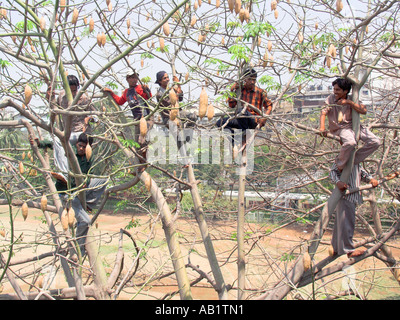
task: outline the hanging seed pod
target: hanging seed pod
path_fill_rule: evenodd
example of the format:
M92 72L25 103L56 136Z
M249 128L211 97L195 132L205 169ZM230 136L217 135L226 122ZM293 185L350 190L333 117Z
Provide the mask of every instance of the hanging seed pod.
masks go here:
M188 81L189 77L189 73L187 72L185 75L185 81Z
M126 22L127 24L127 28L130 28L131 23L129 18L128 17Z
M48 204L47 198L44 194L41 198L41 209L44 213L47 209L47 202Z
M220 6L220 0L216 0L216 8L219 8Z
M27 38L29 45L32 45L33 44L32 39L28 36Z
M21 157L22 159L23 160L24 160L26 155L25 152L23 152Z
M43 288L44 281L44 277L43 275L39 275L39 277L37 279L36 283L39 288Z
M60 8L61 14L63 13L66 7L66 0L60 0Z
M234 160L237 158L239 150L238 149L237 145L234 145L232 152L233 161Z
M89 143L86 146L85 150L86 158L89 161L92 155L92 148Z
M88 23L87 16L85 16L83 20L85 25L89 24Z
M234 7L235 13L238 14L240 13L241 5L241 0L235 0Z
M1 8L0 11L0 20L8 18L7 17L7 10L5 8Z
M64 231L68 230L69 223L68 218L68 212L66 208L64 208L62 212L60 220L61 220L61 224Z
M326 64L328 68L331 68L331 57L330 56L326 56Z
M268 51L271 52L272 48L272 44L271 40L269 40L267 46Z
M71 206L68 210L68 215L67 213L68 219L68 225L71 229L73 227L75 219L75 212L73 208Z
M160 48L161 52L164 52L165 44L164 38L160 37L159 36L159 40Z
M348 45L347 47L346 45L345 50L346 54L348 54L350 50Z
M169 36L170 32L170 28L168 22L168 21L164 23L163 27L163 31L166 36Z
M239 12L239 19L241 22L242 23L244 22L245 18L245 12L243 8L241 8Z
M275 19L278 19L279 15L278 9L275 9L274 11L274 15Z
M127 35L129 36L131 33L131 29L129 27L127 30Z
M19 170L20 174L23 174L24 172L24 166L22 162L20 160L19 165Z
M106 34L103 32L101 36L102 36L101 41L101 45L104 47L106 43Z
M24 202L21 208L22 212L22 217L23 215L24 221L25 221L28 215L28 206L26 202Z
M305 252L303 256L303 263L304 271L306 271L310 269L311 267L311 258L308 252Z
M32 96L32 91L31 87L27 84L25 87L24 94L25 92L25 105L28 105L30 103Z
M110 11L111 13L112 9L112 4L111 1L108 5L108 11Z
M228 3L229 9L231 12L232 13L233 13L235 5L235 0L228 0Z
M150 192L151 188L152 182L150 175L147 173L146 172L145 182L145 186L148 192Z
M6 230L2 229L0 231L0 236L5 237L5 231Z
M277 1L276 0L272 0L271 3L271 11L273 11L277 9Z
M319 26L318 22L316 22L315 25L315 30L317 30Z
M211 103L208 107L207 113L207 117L210 122L213 118L215 113L214 107Z
M224 46L225 44L225 40L223 36L221 40L221 45Z
M169 92L169 97L171 105L174 106L176 104L178 100L176 92L174 88L171 88Z
M341 123L343 120L343 112L340 110L338 114L338 123Z
M111 0L106 0L106 5L108 6L111 2Z
M191 28L192 27L196 24L197 20L196 16L194 14L191 19L191 23L190 21Z
M91 16L89 23L89 32L92 33L94 29L94 21L92 17Z
M336 9L338 12L342 12L341 11L343 8L343 4L342 0L337 0L336 3Z
M12 37L13 42L16 44L17 42L17 38L14 34Z
M304 39L303 33L301 32L300 31L298 35L299 43L302 43Z
M199 5L198 1L196 0L195 1L193 7L195 11L198 9Z
M101 47L102 43L102 38L101 33L98 33L97 38L97 45Z
M40 28L43 33L46 28L46 22L44 17L42 16L40 19Z
M147 122L145 118L143 116L140 120L139 125L140 131L140 135L143 137L145 137L147 133Z
M72 16L72 21L71 19L72 24L76 25L79 15L79 10L78 12L77 8L74 8Z
M204 86L203 86L201 91L199 105L199 116L201 120L206 114L208 105L208 96Z

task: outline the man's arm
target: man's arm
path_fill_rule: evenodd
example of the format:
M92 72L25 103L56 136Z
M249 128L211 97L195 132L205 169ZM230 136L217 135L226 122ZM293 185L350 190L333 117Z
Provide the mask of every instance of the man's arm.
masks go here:
M121 97L115 94L112 90L108 88L104 88L103 91L106 92L110 93L115 102L119 105L123 105L127 100L126 94L127 90L128 89L126 89Z
M378 186L379 183L378 180L373 178L368 172L363 169L360 170L361 177L361 181L372 184L372 185L374 188Z
M358 104L349 99L342 99L338 100L337 104L342 105L346 104L350 105L352 109L353 109L357 112L361 114L366 114L367 112L366 106L362 104Z

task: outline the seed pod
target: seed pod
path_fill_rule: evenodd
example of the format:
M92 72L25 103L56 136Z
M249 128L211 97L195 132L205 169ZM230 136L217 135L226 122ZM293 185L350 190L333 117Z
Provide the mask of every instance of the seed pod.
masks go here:
M338 114L338 123L341 123L343 120L343 112L340 110Z
M140 130L140 134L142 137L146 136L147 132L147 122L145 118L143 116L140 120L139 125Z
M213 118L215 113L214 107L211 103L208 107L207 113L207 117L210 122Z
M22 211L22 215L24 219L24 221L25 221L28 215L28 206L26 202L25 201L22 205L21 209Z
M349 52L349 46L346 46L345 49L346 54L350 53Z
M192 28L196 23L197 19L195 15L193 15L191 19L190 25L191 25Z
M16 44L17 38L14 34L12 37L13 42Z
M317 30L319 26L317 21L315 24L315 29Z
M199 110L199 116L201 120L206 114L208 105L208 97L207 93L204 86L203 88L202 86L201 95L200 93Z
M168 21L164 23L163 27L163 31L166 36L169 36L170 32L170 28L168 22Z
M161 52L164 52L165 45L164 38L160 37L159 37L159 41L160 47Z
M106 5L108 6L111 2L111 0L106 0Z
M19 170L20 174L23 174L24 172L24 166L22 162L19 162Z
M68 220L68 225L71 229L73 227L75 219L75 212L73 208L71 207L70 207L67 212Z
M101 48L102 42L102 38L101 33L98 33L97 38L97 42L98 46L100 46Z
M68 225L69 227L68 220L68 212L66 208L62 211L62 212L60 220L61 220L61 224L64 231L68 230Z
M193 6L195 11L198 9L199 5L198 1L196 0L195 0L194 5L195 6Z
M89 161L92 155L92 149L90 145L91 144L87 144L85 150L86 157L88 161Z
M3 237L5 237L5 230L3 229L0 230L0 235Z
M241 22L242 23L244 22L245 18L245 12L243 8L241 8L239 12L239 19Z
M342 12L341 11L343 8L343 4L342 0L337 0L336 3L336 8L338 12Z
M101 45L104 47L106 43L106 34L104 32L100 35L102 36L101 41Z
M130 24L130 20L128 17L126 22L127 24L127 28L130 28L131 22Z
M235 13L238 14L239 14L241 7L241 0L235 0L234 7Z
M23 152L21 157L23 161L25 158L25 152Z
M60 0L60 8L61 14L63 13L66 7L66 0Z
M42 16L40 19L40 28L42 31L43 32L46 28L46 22L44 17Z
M129 27L127 30L127 35L129 36L131 33L131 29Z
M277 6L277 1L276 0L272 0L271 3L271 11L272 11L276 10Z
M171 88L169 92L170 105L175 106L175 104L176 104L178 100L176 92L174 88Z
M27 84L25 87L24 94L25 92L25 105L28 105L30 103L32 96L32 91L31 87Z
M108 9L111 13L112 9L112 5L111 1L108 5Z
M48 204L47 198L44 194L41 199L41 209L44 213L47 209L47 202Z
M311 267L311 258L308 252L305 252L303 256L303 263L304 271L306 271L310 269Z
M304 39L303 33L301 32L300 31L298 35L299 43L302 43Z
M149 191L150 193L152 182L150 175L147 173L146 172L145 182L145 186L148 192Z
M278 9L275 9L274 11L274 15L275 19L278 19L279 14Z
M216 0L216 8L219 8L220 6L220 0Z
M3 9L0 9L0 20L4 18L5 20L7 17L7 10L5 8L1 8Z
M269 40L267 46L268 51L271 52L272 48L272 42L273 41Z
M235 5L235 0L228 0L228 3L229 9L231 12L232 13L233 13Z
M72 21L71 19L72 24L76 25L79 15L79 13L77 9L78 8L74 8L72 16Z
M93 32L94 28L94 21L92 17L91 16L89 23L89 31L90 33Z
M188 81L189 77L189 73L187 72L185 75L185 81Z

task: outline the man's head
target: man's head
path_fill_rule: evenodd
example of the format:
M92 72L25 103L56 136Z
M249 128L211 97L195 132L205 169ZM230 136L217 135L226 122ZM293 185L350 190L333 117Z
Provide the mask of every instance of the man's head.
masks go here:
M135 72L131 73L129 73L126 77L126 79L128 83L129 87L135 87L137 84L139 79L139 75Z
M346 99L348 94L350 93L352 86L352 82L347 79L342 78L338 78L332 82L333 90L336 100L342 99Z
M253 69L246 69L243 74L244 88L246 88L248 90L254 90L256 82L257 74L257 72Z
M159 71L156 75L156 81L155 83L159 84L162 88L166 88L169 82L169 77L167 73L168 72L163 71Z
M77 77L73 75L68 75L67 77L70 89L73 96L74 97L75 97L80 86L80 85L79 81Z
M77 155L82 156L86 154L86 147L88 143L91 145L92 145L93 139L93 137L88 137L86 133L81 133L78 138L78 140L76 144L77 151Z

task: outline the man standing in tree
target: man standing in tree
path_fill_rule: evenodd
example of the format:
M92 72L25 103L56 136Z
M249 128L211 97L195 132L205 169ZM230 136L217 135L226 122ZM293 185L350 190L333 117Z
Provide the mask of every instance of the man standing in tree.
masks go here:
M326 99L325 103L326 107L321 111L320 120L320 131L322 135L326 136L325 121L326 116L328 116L329 126L329 131L333 134L340 137L342 146L341 150L335 161L339 170L342 171L349 158L351 153L357 145L355 134L352 128L352 109L361 114L367 114L366 106L361 103L354 103L349 97L349 93L352 87L352 83L347 79L339 78L332 82L333 88L333 93ZM355 152L354 164L358 164L367 158L367 157L380 147L380 140L370 131L362 126L360 126L360 139L364 142L364 146Z
M334 251L334 255L340 255L347 254L348 257L355 257L363 254L366 251L360 248L355 249L353 242L353 237L355 226L355 217L356 207L363 202L361 191L357 191L342 196L336 208L336 213L332 239L331 243ZM378 185L378 181L370 176L366 171L361 168L359 164L354 165L353 169L349 178L348 184L340 180L341 172L335 162L330 171L330 178L334 184L335 183L339 190L343 193L347 190L351 190L360 187L361 181L372 184L374 188Z
M152 97L150 90L147 85L143 85L138 84L139 79L139 75L135 72L129 73L126 77L129 87L123 91L122 97L117 95L109 88L104 88L103 91L110 93L115 102L119 105L122 105L128 102L128 106L132 113L134 120L139 120L143 117L148 115L150 111L146 101ZM141 140L139 125L135 125L135 141L142 145L146 142ZM153 118L147 120L148 125L150 129L153 124Z
M255 118L261 114L256 111L257 109L267 115L271 114L272 108L272 102L268 99L266 91L256 86L257 72L253 69L248 69L244 71L242 78L243 81L240 85L238 82L234 83L230 90L236 95L228 98L228 104L230 108L237 108L239 104L238 103L240 100L240 107L237 111L238 114L242 112L239 117L232 119L226 124L228 117L218 120L216 124L219 127L223 127L231 130L234 129L238 129L242 130L251 129L255 129L258 125L261 127L265 125L267 119ZM242 109L246 108L244 112Z

